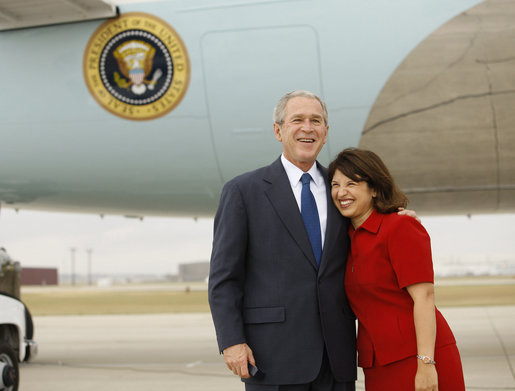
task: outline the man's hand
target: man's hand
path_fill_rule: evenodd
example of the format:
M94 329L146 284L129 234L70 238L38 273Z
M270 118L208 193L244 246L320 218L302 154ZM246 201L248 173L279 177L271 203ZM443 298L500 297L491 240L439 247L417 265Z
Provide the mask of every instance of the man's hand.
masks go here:
M227 366L234 374L242 378L249 378L251 377L248 371L248 362L255 366L255 362L252 351L248 345L245 343L231 346L223 350L224 359Z
M421 222L421 220L417 215L415 211L407 209L400 207L398 210L398 214L401 215L406 215L416 219L417 221Z

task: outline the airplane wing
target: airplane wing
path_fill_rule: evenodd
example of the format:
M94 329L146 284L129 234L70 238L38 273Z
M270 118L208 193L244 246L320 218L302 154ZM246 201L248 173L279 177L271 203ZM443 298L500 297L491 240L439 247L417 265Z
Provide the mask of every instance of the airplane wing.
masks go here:
M113 17L117 16L117 9L114 5L106 3L102 0L0 0L0 30L8 30L46 25L76 22L88 20Z

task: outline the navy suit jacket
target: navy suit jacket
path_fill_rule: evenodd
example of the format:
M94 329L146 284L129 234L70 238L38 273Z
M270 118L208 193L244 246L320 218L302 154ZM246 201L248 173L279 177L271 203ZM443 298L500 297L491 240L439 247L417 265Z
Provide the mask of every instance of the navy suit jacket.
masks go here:
M265 384L299 384L312 382L318 375L325 347L334 377L339 381L352 381L356 379L355 317L347 302L344 287L344 274L349 244L347 233L349 220L342 217L334 206L330 194L330 187L327 182L327 226L321 264L318 268L300 212L281 160L277 160L270 165L234 178L224 186L214 224L214 235L209 278L209 300L220 351L235 344L247 343L252 350L258 367L266 374L261 381L253 378L244 381ZM319 165L320 169L326 177L327 170Z

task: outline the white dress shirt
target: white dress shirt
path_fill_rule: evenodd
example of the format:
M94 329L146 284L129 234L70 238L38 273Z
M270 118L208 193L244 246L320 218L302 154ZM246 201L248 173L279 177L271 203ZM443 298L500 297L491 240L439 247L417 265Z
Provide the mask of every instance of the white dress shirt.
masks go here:
M322 249L323 248L327 223L327 203L326 184L325 179L321 172L318 170L315 162L308 172L311 176L310 189L316 201L320 223L321 231ZM301 198L302 186L301 177L304 173L302 170L285 158L284 153L281 156L281 161L289 179L291 187L299 208L299 212L301 209Z

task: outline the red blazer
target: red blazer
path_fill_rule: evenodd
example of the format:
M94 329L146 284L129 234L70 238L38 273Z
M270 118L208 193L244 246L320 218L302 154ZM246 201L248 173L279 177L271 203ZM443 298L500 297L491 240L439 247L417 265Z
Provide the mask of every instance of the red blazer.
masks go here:
M375 211L356 231L351 225L349 229L351 244L346 270L345 286L349 302L358 319L359 326L357 343L358 355L358 365L366 368L376 364L383 365L403 359L417 354L416 336L413 315L413 302L405 287L420 282L433 282L433 269L429 236L421 224L413 218L396 214L380 214ZM435 309L437 326L436 347L455 343L454 337L447 323L439 311Z

